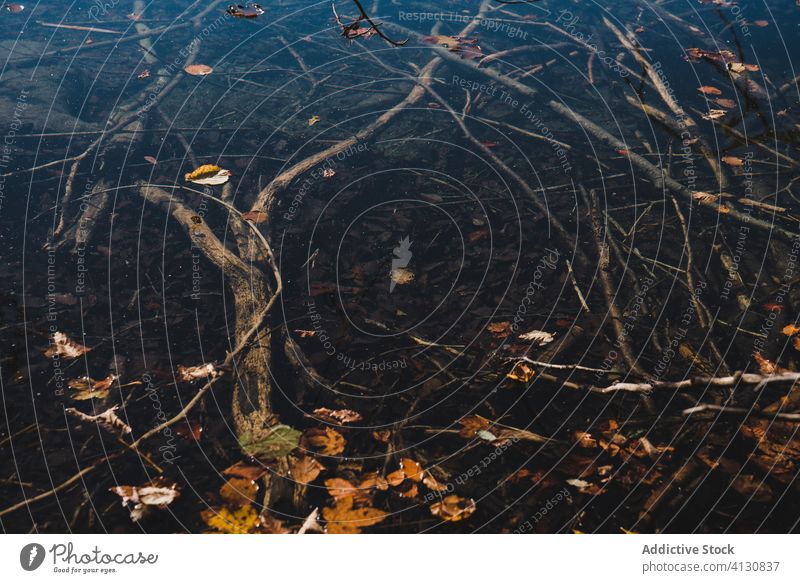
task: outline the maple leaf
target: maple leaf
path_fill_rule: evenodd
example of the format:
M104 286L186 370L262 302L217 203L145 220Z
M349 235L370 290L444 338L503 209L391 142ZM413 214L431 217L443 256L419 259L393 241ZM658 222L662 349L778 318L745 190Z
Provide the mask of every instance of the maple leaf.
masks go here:
M331 534L360 534L362 529L380 523L389 515L385 512L373 507L354 508L354 500L352 496L348 496L336 500L334 506L323 508L322 513L327 525L327 532Z
M244 505L234 511L225 507L214 509L209 509L205 510L201 513L201 517L208 526L218 533L233 534L247 534L255 531L259 524L259 517L257 512L251 505Z
M311 445L319 449L323 455L334 456L343 452L345 448L346 442L345 438L337 431L329 427L322 429L311 429L306 432L306 438Z

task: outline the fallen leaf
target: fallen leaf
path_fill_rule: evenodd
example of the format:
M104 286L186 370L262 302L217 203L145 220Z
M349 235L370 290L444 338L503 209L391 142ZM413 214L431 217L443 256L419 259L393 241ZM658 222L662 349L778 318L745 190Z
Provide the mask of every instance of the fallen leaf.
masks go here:
M331 534L359 534L363 528L375 525L383 521L388 516L387 512L371 507L352 508L354 501L352 497L345 497L336 501L333 507L324 507L322 513L327 525L327 532Z
M759 367L761 374L768 375L779 374L783 372L787 372L787 370L779 366L775 363L767 359L759 352L754 352L753 357Z
M325 421L336 424L347 424L361 421L363 419L361 415L355 411L347 409L333 410L326 408L318 408L313 411L314 416Z
M331 168L325 168L323 171L322 176L325 178L331 178L335 176L336 172Z
M538 346L543 346L550 343L555 339L554 335L548 332L539 330L534 330L520 335L517 337L521 340L529 342Z
M191 172L185 174L185 180L196 184L205 185L218 185L226 183L231 175L231 172L212 164L207 164L199 167Z
M743 166L744 162L741 158L733 156L725 156L721 158L721 161L731 166L739 167Z
M95 380L88 376L82 377L68 381L68 386L77 392L72 395L72 399L77 400L86 400L94 398L102 399L107 397L111 386L117 377L112 374L102 380Z
M308 126L312 126L319 122L321 119L319 115L313 115L312 117L308 119Z
M710 86L702 86L698 88L698 91L706 95L721 95L722 91L716 87Z
M232 16L239 18L255 18L265 13L264 10L259 4L254 3L250 3L245 5L240 4L230 5L225 11Z
M16 3L12 3L10 4L6 4L5 7L6 11L7 11L11 13L20 13L24 11L25 10L25 6L21 4Z
M161 508L165 508L175 500L179 494L176 483L169 486L143 486L139 487L133 486L116 486L109 489L112 492L120 496L122 505L126 508L131 502L133 506L130 512L133 522L138 522L144 514L146 507L154 506Z
M512 331L512 326L511 322L506 321L502 322L498 322L487 325L487 330L495 336L504 338L508 336Z
M727 115L727 110L715 109L711 108L707 114L702 114L702 118L706 120L714 120L719 119Z
M753 72L761 70L757 65L748 64L737 62L727 62L727 67L730 72L738 74L742 74L746 72Z
M154 165L156 165L158 162L156 158L152 156L144 156L144 160Z
M137 75L137 79L143 80L148 78L152 75L151 74L149 69L146 69L142 71Z
M209 74L213 72L213 68L207 65L201 64L195 64L184 67L184 70L187 74L195 76L204 76Z
M346 441L342 434L332 428L328 427L323 429L311 429L306 432L306 437L311 445L319 449L322 454L330 456L334 456L344 452Z
M318 460L310 456L304 456L294 460L290 466L290 474L294 480L301 484L306 485L314 481L325 468Z
M224 485L220 488L220 495L227 504L232 507L237 508L254 502L258 491L258 485L255 481L239 477L233 477L228 479Z
M529 382L535 374L535 370L523 362L517 362L512 369L506 376L510 379L525 383Z
M465 498L455 495L449 495L439 502L435 503L430 507L430 511L433 515L450 522L457 522L469 518L474 512L476 508L474 500Z
M297 447L302 433L289 426L280 424L264 429L257 429L244 433L239 440L240 447L246 454L261 460L269 461L286 456Z
M491 421L479 415L472 415L463 418L458 422L463 426L459 433L460 436L468 439L475 437L478 431L488 430L492 425Z
M410 269L401 267L396 267L391 270L390 275L391 282L398 285L405 285L413 282L414 278L414 274Z
M44 352L45 356L52 357L57 356L67 359L72 359L77 358L91 350L91 349L72 340L65 334L61 332L55 332L52 337L51 346Z
M750 23L758 27L768 27L770 23L766 20L757 20Z
M213 363L204 363L206 364L186 367L182 365L179 365L177 371L178 380L185 382L193 382L197 380L208 378L213 378L223 373L219 372Z
M231 510L224 507L216 509L207 509L202 512L201 516L205 523L211 528L220 533L231 534L245 534L253 532L259 526L259 518L258 513L251 505L245 505L235 510Z
M715 103L721 107L731 109L736 107L737 105L735 101L730 99L724 98L719 98L714 100Z
M240 461L235 464L222 471L223 475L244 478L253 481L257 480L267 473L267 469L262 466L257 466L246 464L244 461Z

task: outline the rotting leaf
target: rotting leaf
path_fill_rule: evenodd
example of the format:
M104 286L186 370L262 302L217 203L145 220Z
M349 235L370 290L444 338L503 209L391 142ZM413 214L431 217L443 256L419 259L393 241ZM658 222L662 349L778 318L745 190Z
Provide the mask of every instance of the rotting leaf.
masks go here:
M476 506L474 500L461 497L457 495L450 495L435 503L430 506L430 511L433 515L450 522L457 522L467 519L474 513Z
M301 436L301 432L287 425L280 424L264 429L246 432L240 437L239 443L242 449L246 454L261 460L268 461L286 456L297 447Z
M257 480L267 473L267 469L262 466L258 466L250 465L242 461L240 461L224 470L223 470L222 474L228 476L232 476L247 479L251 481Z
M312 446L319 449L322 454L330 456L334 456L344 452L346 441L342 434L330 427L322 429L310 429L305 434L307 439Z
M52 357L57 356L67 359L72 359L77 358L90 351L91 349L70 339L67 335L61 332L55 332L52 337L52 342L50 346L45 352L45 356Z
M327 524L327 532L331 534L360 534L362 529L382 522L389 515L384 511L371 507L354 508L354 499L350 495L336 500L334 506L323 508L322 514Z
M510 322L505 321L503 322L497 322L487 325L487 330L494 335L498 337L504 338L511 334L512 330L512 326Z

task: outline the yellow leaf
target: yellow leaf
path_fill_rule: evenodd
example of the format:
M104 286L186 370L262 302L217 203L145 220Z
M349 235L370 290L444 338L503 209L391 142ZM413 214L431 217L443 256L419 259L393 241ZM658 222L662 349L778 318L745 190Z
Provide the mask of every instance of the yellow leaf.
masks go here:
M252 506L245 505L240 508L233 511L225 507L217 509L209 509L202 512L201 516L206 524L211 528L220 533L231 534L246 534L251 532L258 526L259 520L258 514Z
M315 124L321 120L319 119L321 119L319 115L313 115L312 117L308 119L308 124L309 126L313 126Z
M227 182L231 174L229 170L222 169L221 167L211 164L207 164L201 166L190 172L185 174L185 180L198 184L205 185L219 185Z
M526 364L522 362L518 362L513 368L506 376L510 379L525 383L531 380L531 378L535 375L535 371Z
M467 499L456 495L448 495L441 501L431 505L430 510L433 515L451 522L457 522L469 518L474 512L476 508L475 502L471 499Z

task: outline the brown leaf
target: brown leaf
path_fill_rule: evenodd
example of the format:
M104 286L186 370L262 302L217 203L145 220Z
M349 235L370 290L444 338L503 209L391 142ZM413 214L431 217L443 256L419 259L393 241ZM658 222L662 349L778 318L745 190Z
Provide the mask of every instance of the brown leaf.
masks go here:
M521 361L516 363L510 372L506 376L510 379L525 383L529 382L535 374L535 370L533 369L524 362Z
M482 416L476 415L472 415L463 418L458 422L463 426L459 433L460 436L466 438L474 438L478 431L483 431L487 430L492 426L492 422Z
M475 502L471 499L467 499L456 495L449 495L442 500L431 505L430 510L433 515L450 522L457 522L469 518L474 512L476 508Z
M292 476L298 483L306 485L314 481L325 468L319 461L309 456L305 456L298 459L293 460L290 470Z
M255 501L258 490L258 483L245 478L233 477L228 479L226 483L220 488L220 495L227 504L232 507L237 508Z
M722 107L730 109L735 108L737 105L735 101L730 99L724 98L719 98L714 100L716 104Z
M702 86L698 88L698 91L706 95L721 95L722 91L716 87L710 86Z
M512 330L512 326L511 322L500 322L492 323L487 326L487 330L494 335L499 337L504 338L511 334Z
M249 465L242 461L240 461L235 464L222 471L223 475L237 477L247 479L251 481L255 481L257 480L267 473L266 467Z
M321 454L332 456L342 453L345 449L346 441L342 434L332 428L328 427L323 429L311 429L305 432L306 437L311 445L319 449Z
M363 528L380 523L388 516L386 512L375 508L369 507L353 508L354 501L352 497L345 497L337 500L333 507L327 507L322 510L323 517L327 523L327 532L331 534L359 534Z

